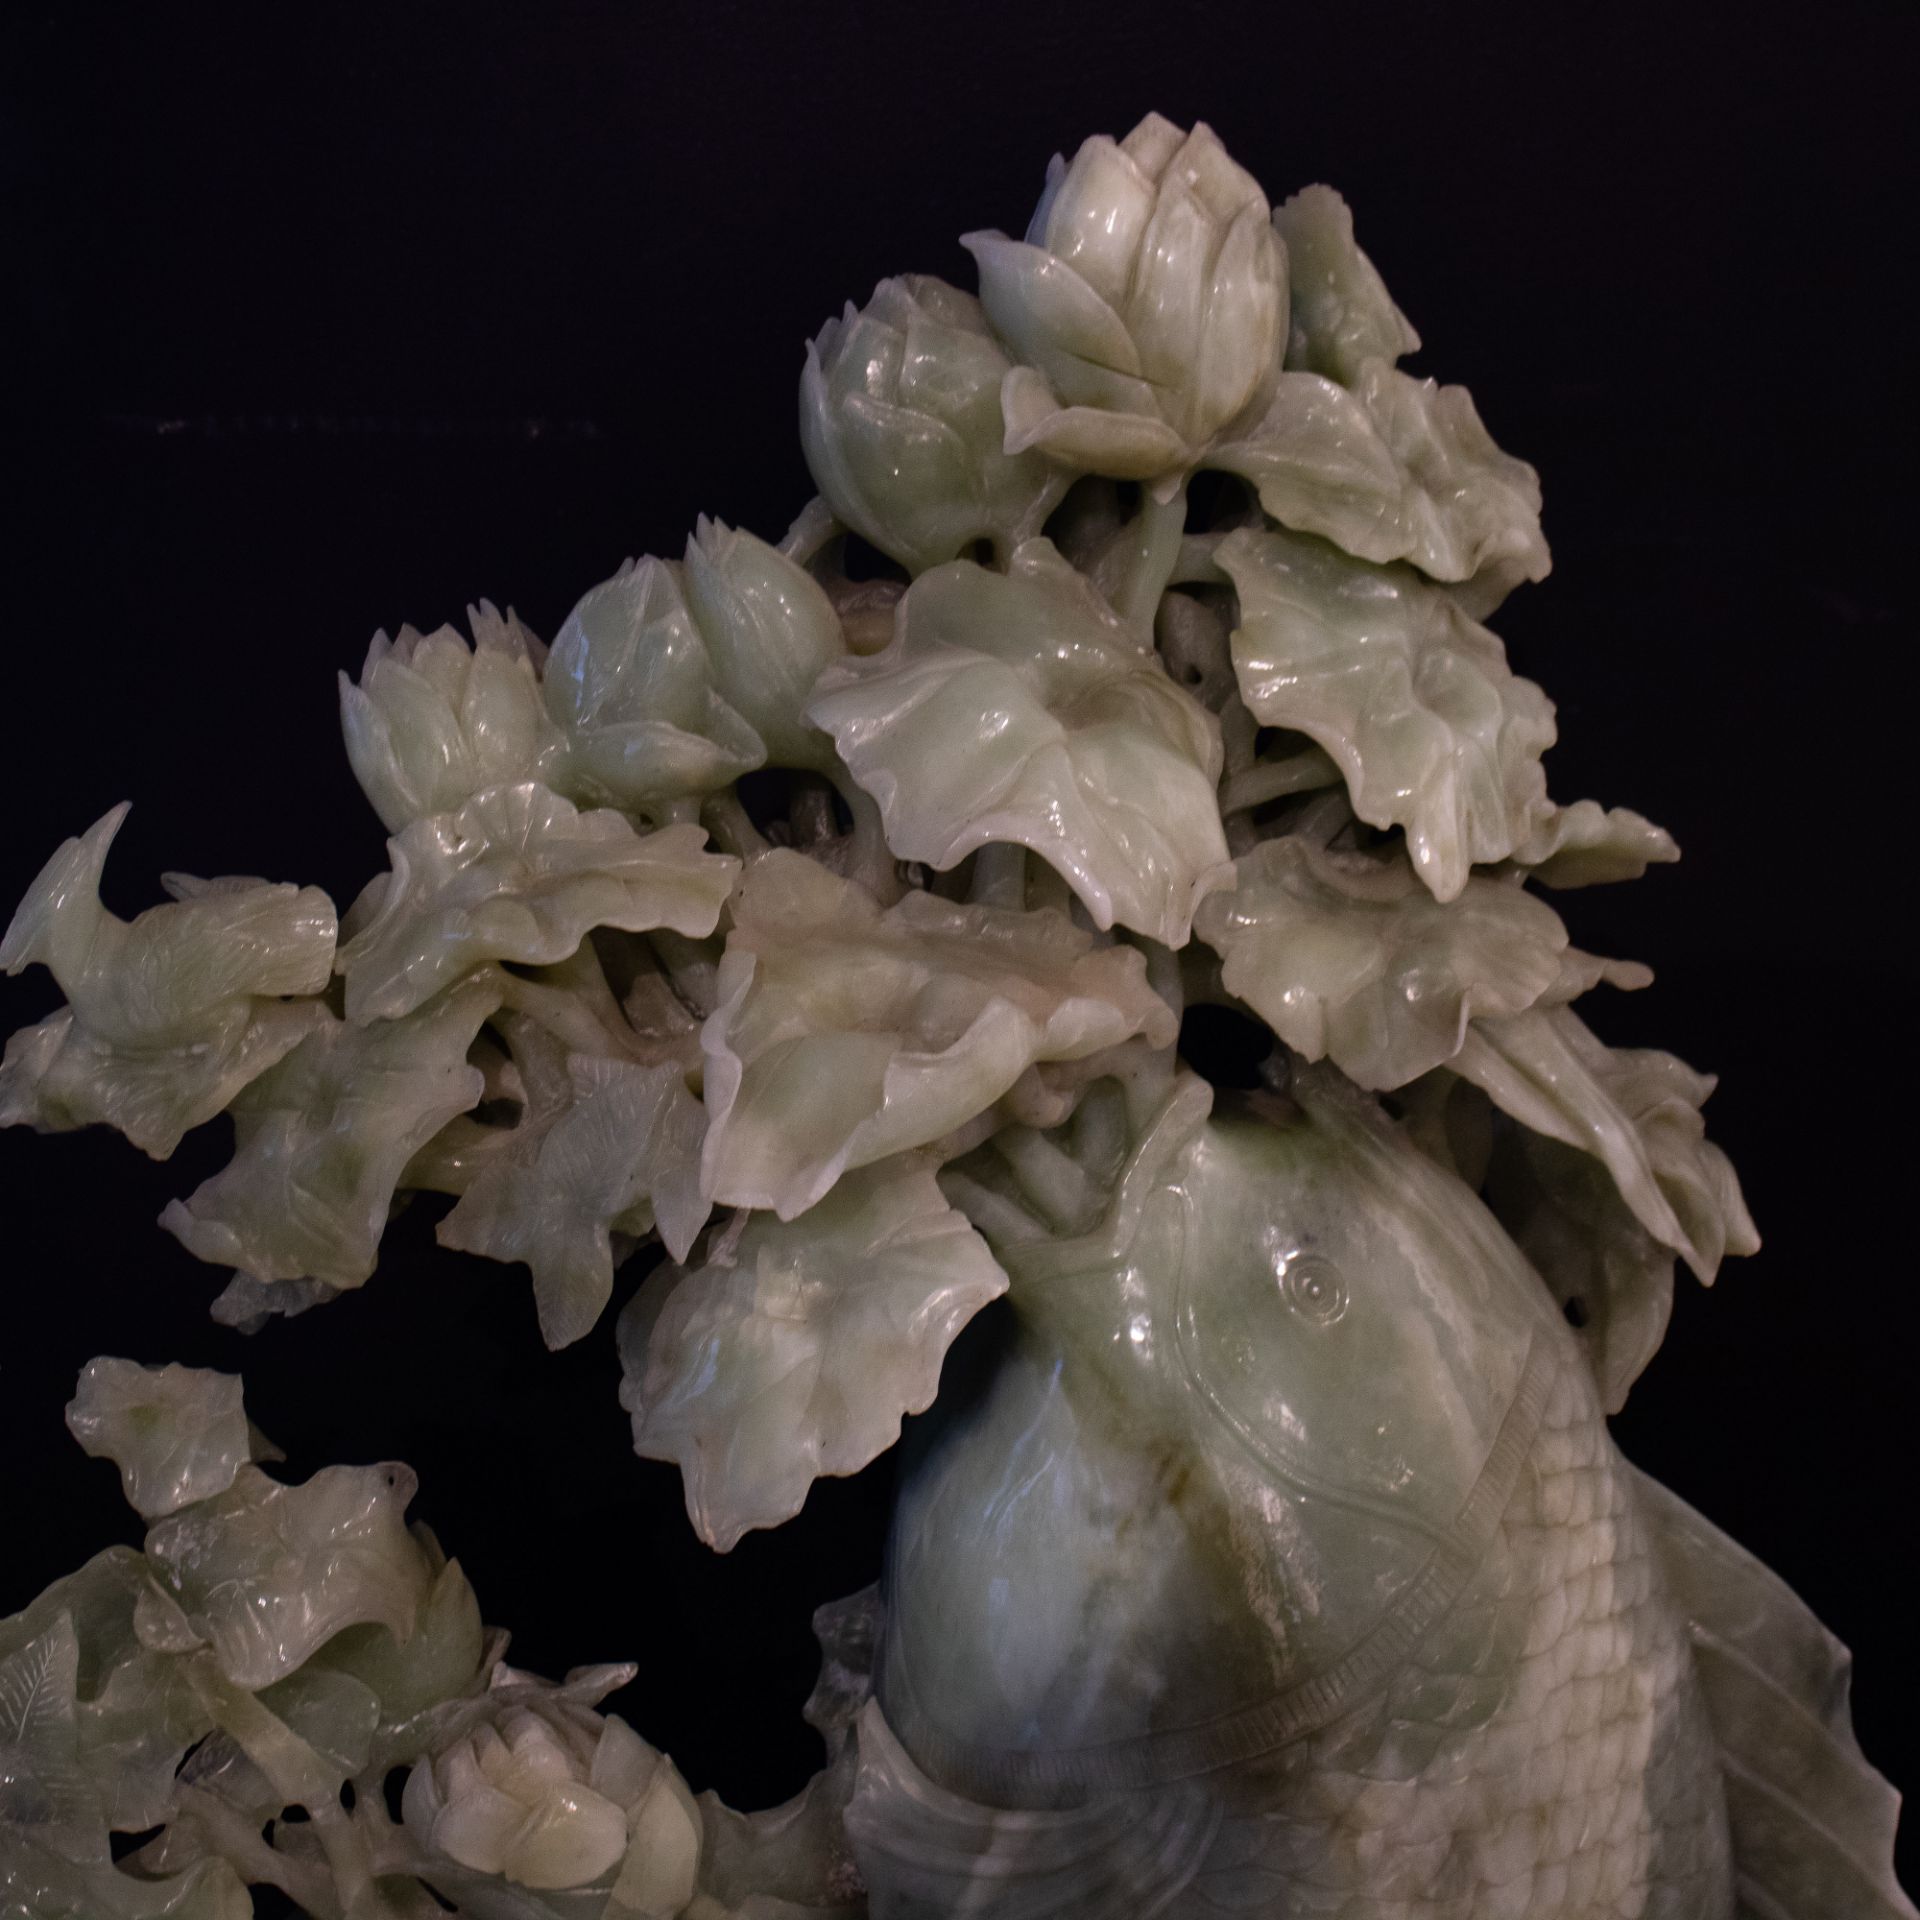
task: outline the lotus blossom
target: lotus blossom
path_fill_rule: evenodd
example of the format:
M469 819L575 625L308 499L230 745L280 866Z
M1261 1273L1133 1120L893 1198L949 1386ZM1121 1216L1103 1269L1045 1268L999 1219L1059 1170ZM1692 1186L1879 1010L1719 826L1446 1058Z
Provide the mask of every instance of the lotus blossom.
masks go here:
M676 1915L692 1897L701 1841L702 1817L677 1769L618 1718L593 1710L602 1695L634 1676L631 1666L579 1669L558 1687L500 1665L486 1695L439 1710L438 1743L408 1776L402 1803L404 1826L430 1853L469 1871L541 1890L576 1889L611 1880L609 1912Z
M1069 167L1056 158L1024 242L993 231L962 238L978 263L982 304L995 329L1024 364L1008 373L1002 395L1009 453L1034 448L1065 464L1121 478L1156 479L1189 467L1210 438L1261 397L1280 366L1287 310L1286 263L1263 192L1203 123L1187 133L1153 113L1120 142L1101 135L1084 142Z
M882 281L864 310L849 306L810 343L801 384L800 424L803 447L816 484L838 518L914 573L954 558L984 538L1003 549L1035 533L1067 486L1067 476L1035 452L1010 453L1003 448L1002 384L1013 366L990 330L978 300L934 277L914 275Z

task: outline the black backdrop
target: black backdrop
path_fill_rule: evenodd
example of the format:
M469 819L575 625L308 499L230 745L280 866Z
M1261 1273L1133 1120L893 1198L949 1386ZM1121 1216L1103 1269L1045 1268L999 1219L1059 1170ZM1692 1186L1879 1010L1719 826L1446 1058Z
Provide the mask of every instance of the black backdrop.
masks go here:
M802 340L886 272L927 269L971 285L961 230L1024 224L1049 152L1157 109L1209 120L1274 193L1329 178L1427 344L1415 369L1470 384L1496 437L1543 469L1557 570L1496 616L1516 659L1560 704L1555 790L1636 805L1676 831L1688 859L1637 886L1562 900L1582 944L1651 960L1660 984L1597 1010L1608 1039L1668 1045L1724 1076L1710 1117L1743 1171L1768 1247L1705 1294L1684 1280L1673 1334L1617 1426L1624 1446L1779 1568L1857 1652L1862 1740L1898 1784L1920 1784L1909 1584L1915 1306L1906 1257L1909 829L1907 558L1916 521L1912 349L1893 267L1912 242L1908 52L1866 10L1828 3L1789 26L1713 10L1216 8L1183 21L1171 6L759 8L530 6L516 13L29 6L0 31L5 466L19 486L4 527L9 740L0 762L0 899L15 900L59 839L131 796L107 891L124 913L152 901L163 867L315 880L344 902L381 862L381 835L338 750L333 681L378 625L435 625L484 592L550 635L576 594L635 551L675 552L701 509L776 537L809 492L792 423ZM111 1136L0 1137L0 1613L130 1525L109 1468L83 1459L59 1424L77 1365L97 1350L245 1369L255 1414L304 1471L335 1459L406 1458L422 1472L419 1502L531 1666L638 1657L628 1712L692 1777L747 1805L783 1796L811 1770L809 1610L876 1572L889 1468L818 1487L799 1522L715 1559L690 1538L672 1471L630 1457L609 1329L556 1357L540 1350L525 1274L437 1252L425 1206L401 1218L365 1291L247 1341L204 1318L219 1283L151 1223L226 1154L221 1124L159 1167ZM0 1027L39 1018L55 997L43 973L0 988Z

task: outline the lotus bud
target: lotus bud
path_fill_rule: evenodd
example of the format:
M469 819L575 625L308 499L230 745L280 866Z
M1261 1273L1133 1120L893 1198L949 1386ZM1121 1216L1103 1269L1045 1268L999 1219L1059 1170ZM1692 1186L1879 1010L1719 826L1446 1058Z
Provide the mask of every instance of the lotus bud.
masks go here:
M705 640L720 691L764 741L768 757L775 765L823 769L833 764L833 748L801 712L818 674L845 652L839 621L824 590L800 565L754 535L702 516L686 549L683 578L686 601Z
M914 574L960 556L983 538L1003 550L1036 533L1066 488L1067 476L1035 453L1006 453L1000 389L1013 366L991 332L978 300L934 277L915 275L881 281L864 311L848 305L842 319L829 321L809 346L801 383L800 423L803 448L815 482L839 519Z
M340 675L342 727L354 775L387 828L395 832L416 818L451 810L486 787L548 777L561 747L543 708L537 674L545 651L510 612L505 618L484 601L469 613L476 641L472 647L449 625L425 636L405 627L397 640L376 634L358 684Z
M1287 320L1286 258L1273 230L1266 196L1203 123L1188 133L1152 114L1120 143L1101 135L1085 142L1069 167L1057 160L1024 242L993 231L963 237L979 266L981 300L992 325L1020 362L1002 387L1008 452L1036 449L1067 465L1120 478L1157 479L1191 466L1211 437L1261 399L1280 367Z

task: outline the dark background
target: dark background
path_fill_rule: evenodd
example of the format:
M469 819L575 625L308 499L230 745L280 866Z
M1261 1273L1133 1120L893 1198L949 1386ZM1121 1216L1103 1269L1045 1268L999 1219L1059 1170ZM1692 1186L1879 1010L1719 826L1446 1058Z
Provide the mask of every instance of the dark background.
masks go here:
M1688 11L1132 7L761 8L704 5L399 11L29 6L0 31L0 403L14 504L0 523L8 631L0 902L16 900L58 840L132 797L107 889L123 913L152 902L164 867L317 881L343 905L382 863L381 834L339 751L333 683L378 626L435 625L486 593L550 635L577 594L633 552L675 553L699 510L777 537L809 493L793 423L804 338L883 274L921 268L972 285L960 231L1024 225L1050 152L1158 109L1208 120L1274 195L1330 179L1427 346L1413 368L1470 385L1495 436L1543 470L1556 572L1495 616L1517 660L1560 704L1555 791L1636 805L1675 831L1688 859L1634 887L1561 898L1580 942L1654 963L1657 987L1595 1008L1606 1038L1667 1045L1724 1076L1711 1121L1741 1168L1768 1247L1705 1294L1684 1279L1673 1334L1617 1427L1626 1449L1778 1568L1857 1652L1862 1742L1900 1786L1920 1785L1910 1586L1915 1335L1906 1103L1914 755L1907 675L1915 498L1912 321L1895 270L1912 245L1911 55L1875 11L1830 3L1794 17ZM253 1410L303 1472L335 1459L406 1458L422 1472L419 1502L530 1666L637 1657L629 1715L702 1785L752 1805L792 1792L812 1768L810 1609L876 1573L889 1468L817 1488L801 1520L716 1559L691 1539L672 1470L630 1457L609 1328L557 1357L541 1351L525 1274L436 1251L428 1205L401 1217L365 1291L247 1341L203 1317L220 1283L151 1222L226 1156L218 1124L159 1167L110 1135L0 1138L0 1613L130 1526L110 1467L84 1460L59 1422L77 1366L98 1350L246 1370ZM0 988L0 1029L41 1017L56 998L43 973Z

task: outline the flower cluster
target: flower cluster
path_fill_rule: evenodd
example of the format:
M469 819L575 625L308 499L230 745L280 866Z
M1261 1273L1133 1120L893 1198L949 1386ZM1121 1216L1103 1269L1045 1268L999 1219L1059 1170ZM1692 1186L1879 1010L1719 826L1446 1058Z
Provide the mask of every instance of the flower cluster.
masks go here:
M815 1475L857 1471L933 1396L948 1343L1009 1281L995 1254L996 1200L957 1165L1001 1133L1033 1159L1100 1085L1173 1060L1186 1007L1214 1001L1269 1025L1281 1063L1328 1061L1486 1200L1562 1298L1581 1297L1593 1363L1616 1404L1660 1337L1676 1257L1702 1275L1757 1244L1735 1180L1698 1119L1710 1082L1663 1054L1609 1051L1572 1009L1589 987L1640 985L1645 970L1581 955L1540 889L1631 877L1677 849L1639 815L1547 794L1553 708L1485 624L1508 590L1547 571L1534 472L1492 442L1467 396L1399 365L1419 344L1328 187L1273 203L1208 130L1154 117L1055 163L1025 235L970 234L978 296L923 275L886 280L810 343L800 381L800 437L819 494L779 545L703 518L679 557L630 560L568 613L550 647L483 602L471 630L379 637L340 700L351 766L390 835L387 867L340 918L316 891L257 880L169 881L174 900L122 922L97 897L117 812L55 853L0 944L0 966L48 966L68 1005L6 1047L0 1120L56 1130L104 1120L163 1158L191 1126L231 1111L234 1159L163 1216L182 1243L234 1274L216 1312L245 1326L366 1284L397 1194L444 1194L443 1243L530 1268L541 1333L558 1347L601 1320L623 1256L657 1239L665 1253L621 1320L625 1394L640 1450L681 1462L695 1526L717 1546L795 1513ZM643 1791L630 1753L512 1686L411 1789L407 1825L474 1874L613 1873ZM271 1488L250 1466L210 1493L205 1460L186 1454L141 1470L241 1539L362 1496ZM242 1615L183 1574L168 1626L227 1663L220 1685L287 1686L244 1643L273 1607ZM414 1606L372 1504L361 1554ZM891 569L850 578L852 535Z
M599 1703L637 1676L633 1664L579 1668L555 1684L505 1664L506 1635L483 1628L472 1587L425 1527L404 1520L416 1483L405 1466L330 1467L298 1485L273 1478L258 1463L281 1458L247 1422L235 1377L100 1357L84 1369L67 1421L88 1452L113 1460L147 1529L142 1549L109 1547L0 1626L0 1913L107 1920L246 1920L249 1883L276 1886L309 1914L408 1920L447 1908L503 1920L729 1920L760 1898L741 1866L763 1827L824 1822L848 1784L833 1776L773 1815L742 1818L708 1795L697 1801L674 1765ZM841 1911L824 1881L812 1911ZM116 1854L109 1834L145 1836Z

